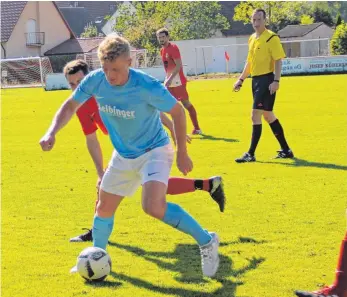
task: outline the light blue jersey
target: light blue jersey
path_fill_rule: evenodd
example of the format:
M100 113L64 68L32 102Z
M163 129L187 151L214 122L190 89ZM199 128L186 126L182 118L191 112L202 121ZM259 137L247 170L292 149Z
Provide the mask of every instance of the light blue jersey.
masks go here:
M85 77L73 94L73 99L81 103L85 102L93 95L98 103L100 115L107 129L113 145L116 150L122 157L133 159L138 157L150 150L168 144L170 140L160 121L160 111L166 112L170 111L177 102L176 100L162 84L154 78L141 71L130 68L128 82L122 86L113 86L109 84L102 69L97 70L92 72Z

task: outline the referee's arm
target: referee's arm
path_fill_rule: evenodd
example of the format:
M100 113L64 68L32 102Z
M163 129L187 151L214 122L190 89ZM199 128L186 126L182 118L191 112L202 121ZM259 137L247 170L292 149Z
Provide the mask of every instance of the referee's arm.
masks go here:
M245 80L249 75L250 73L250 62L247 61L245 65L242 73L239 79Z
M281 76L282 64L282 59L278 59L280 60L276 60L275 63L275 74L274 78L275 76L274 80L278 80L279 81Z

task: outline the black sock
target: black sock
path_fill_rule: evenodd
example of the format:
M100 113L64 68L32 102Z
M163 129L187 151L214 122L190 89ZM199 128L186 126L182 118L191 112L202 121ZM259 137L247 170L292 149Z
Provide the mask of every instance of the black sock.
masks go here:
M254 156L255 151L262 133L262 124L253 125L252 137L251 144L251 145L248 152L250 155Z
M202 190L203 188L203 180L200 180L198 179L194 181L194 186L196 190Z
M288 152L290 149L286 141L284 134L283 128L278 119L275 120L275 121L270 124L272 131L275 136L280 144L281 148L286 152Z

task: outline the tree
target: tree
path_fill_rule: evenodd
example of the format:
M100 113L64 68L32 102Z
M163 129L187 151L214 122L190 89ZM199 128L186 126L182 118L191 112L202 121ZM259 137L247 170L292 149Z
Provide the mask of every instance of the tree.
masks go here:
M301 19L301 23L302 25L306 25L313 24L314 20L311 16L307 15L302 15Z
M340 25L342 22L341 14L338 14L336 23L336 27Z
M169 29L171 39L176 40L196 39L200 38L204 39L213 36L218 29L228 29L230 25L225 17L220 14L221 6L216 2L209 1L207 2L193 1L189 2L161 1L149 1L147 2L132 2L132 6L125 3L121 5L118 10L119 15L117 18L114 30L128 39L133 47L147 49L150 57L154 59L157 55L159 48L156 37L156 31L160 28L165 26Z
M84 38L96 37L98 36L98 32L97 27L90 24L88 25L84 28L84 32L82 34L81 32L81 37Z
M337 26L332 38L330 45L331 53L334 55L346 55L347 53L347 23L343 22L338 26Z
M244 1L235 7L234 21L242 21L245 23L250 23L250 20L253 10L260 7L266 11L268 18L270 29L277 31L290 24L298 24L302 23L302 18L305 23L311 23L311 19L315 22L323 22L330 26L334 25L332 14L342 6L338 3L334 6L330 5L327 1L317 1L311 2L307 1L287 1L283 2L261 1Z
M334 23L333 18L331 14L328 10L323 9L316 6L313 10L312 14L315 23L319 22L323 22L327 25L330 26L334 26Z
M241 21L245 23L251 23L251 16L253 12L256 8L260 8L265 10L267 15L269 28L275 31L279 30L290 24L299 24L301 19L301 15L302 15L309 10L309 4L304 1L287 1L283 2L261 1L246 1L242 2L235 7L235 13L233 19L236 21Z

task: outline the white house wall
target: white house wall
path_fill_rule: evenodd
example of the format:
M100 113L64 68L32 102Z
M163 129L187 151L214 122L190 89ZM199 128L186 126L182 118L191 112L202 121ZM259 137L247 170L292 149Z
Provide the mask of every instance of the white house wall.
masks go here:
M248 40L249 36L242 36L240 37L215 38L207 39L175 41L174 42L180 49L183 64L186 65L187 73L189 75L199 74L207 72L225 72L227 67L225 57L225 50L231 58L228 64L229 72L238 71L243 68L247 56L248 46ZM200 48L204 46L206 48Z
M14 28L10 37L6 45L6 58L13 58L37 56L42 56L44 52L54 47L70 38L70 33L61 17L51 1L28 1L17 23ZM34 19L36 22L36 32L45 32L45 43L42 47L36 46L32 46L28 47L26 44L26 27L28 19Z

